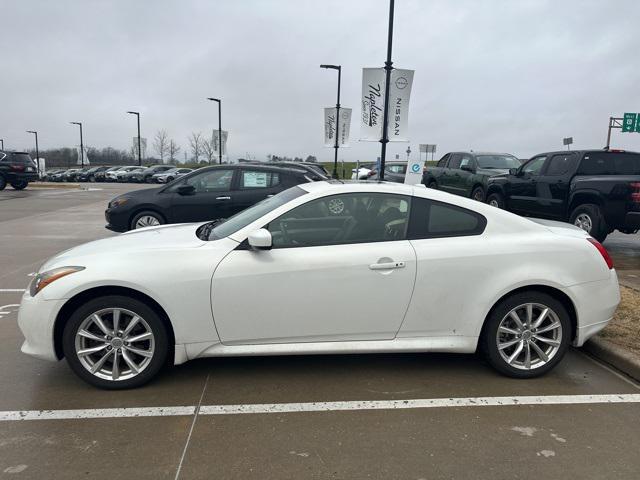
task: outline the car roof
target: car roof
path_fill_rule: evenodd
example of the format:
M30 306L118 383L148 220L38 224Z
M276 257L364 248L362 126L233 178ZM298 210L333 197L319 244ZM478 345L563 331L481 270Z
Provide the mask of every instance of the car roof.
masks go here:
M618 153L639 154L639 152L631 151L627 150L611 149L584 149L582 150L571 150L569 151L565 150L545 152L539 153L531 156L530 158L537 157L543 155L552 155L572 153L576 153L581 155L591 153L607 153L611 154Z
M448 153L449 154L463 154L461 153L472 155L507 155L515 157L513 154L504 152L499 152L477 151L453 151Z
M293 173L301 175L308 173L302 169L295 166L289 167L278 165L264 165L257 163L243 163L241 164L231 164L213 165L205 167L198 169L198 171L201 171L213 169L241 169L239 168L245 169L249 168L253 169L255 168L266 171L271 171L278 172L285 171L289 173Z

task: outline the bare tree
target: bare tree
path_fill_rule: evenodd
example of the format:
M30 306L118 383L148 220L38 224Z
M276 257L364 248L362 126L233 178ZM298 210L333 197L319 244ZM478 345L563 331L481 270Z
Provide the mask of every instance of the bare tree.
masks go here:
M169 159L171 163L175 162L177 159L177 154L180 152L181 148L175 143L173 139L170 139L168 145L168 151Z
M199 157L202 153L202 149L204 140L203 140L201 132L192 132L190 136L188 137L189 143L194 160L197 164L199 161Z
M212 164L214 159L218 156L217 150L217 146L213 136L209 141L203 139L203 148L204 154L207 159L209 164Z
M159 156L161 163L164 163L164 157L168 154L169 148L169 142L168 135L166 130L159 130L156 134L154 140L154 148Z

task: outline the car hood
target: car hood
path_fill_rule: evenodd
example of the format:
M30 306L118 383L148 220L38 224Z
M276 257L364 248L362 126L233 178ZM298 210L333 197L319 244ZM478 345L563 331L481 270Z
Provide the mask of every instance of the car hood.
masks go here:
M197 227L201 223L192 223L188 224L182 224L162 225L135 230L111 237L86 243L62 252L50 259L41 267L40 271L44 271L62 266L78 265L85 266L81 264L90 257L119 256L125 254L134 254L141 251L156 250L165 250L195 248L201 247L207 243L196 236Z

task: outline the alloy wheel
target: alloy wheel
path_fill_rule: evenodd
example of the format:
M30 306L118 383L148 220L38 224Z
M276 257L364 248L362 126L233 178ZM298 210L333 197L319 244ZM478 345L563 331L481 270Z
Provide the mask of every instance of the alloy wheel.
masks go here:
M590 233L593 226L593 223L591 218L588 214L584 213L580 213L574 220L574 224L580 228L588 233Z
M136 220L135 225L135 229L144 228L144 227L161 225L160 224L160 222L158 218L152 215L144 215L142 216Z
M541 367L548 363L559 351L562 341L562 325L556 312L549 307L539 303L525 303L514 308L505 315L499 324L496 336L496 341L499 354L506 363L512 367L523 370L533 370Z
M75 352L81 365L94 376L111 381L121 381L135 377L147 368L153 358L155 350L155 338L149 324L141 317L130 310L119 308L106 308L93 313L82 322L75 335Z

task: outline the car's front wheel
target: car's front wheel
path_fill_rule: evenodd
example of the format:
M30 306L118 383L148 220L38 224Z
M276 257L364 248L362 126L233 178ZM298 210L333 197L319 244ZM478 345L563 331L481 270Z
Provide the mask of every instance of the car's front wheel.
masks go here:
M513 378L531 378L545 374L557 365L565 354L570 340L571 330L570 318L563 304L555 298L543 292L531 291L514 294L500 302L493 310L487 319L480 342L480 348L491 365L500 372Z
M130 230L133 230L153 226L161 225L166 223L164 219L161 215L156 212L152 211L142 211L135 215L132 219L130 223Z
M471 195L471 198L479 202L484 202L485 200L485 192L483 188L479 186L475 188L474 188Z
M487 199L487 203L492 206L497 208L504 209L505 207L505 203L504 198L501 194L496 192L489 195Z
M65 357L73 371L86 382L96 387L108 389L122 389L138 387L152 379L166 363L169 345L167 332L163 322L153 309L144 303L130 297L113 295L93 299L76 310L69 319L63 331L63 349Z

